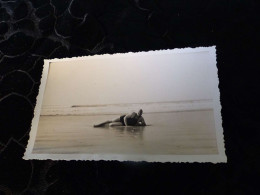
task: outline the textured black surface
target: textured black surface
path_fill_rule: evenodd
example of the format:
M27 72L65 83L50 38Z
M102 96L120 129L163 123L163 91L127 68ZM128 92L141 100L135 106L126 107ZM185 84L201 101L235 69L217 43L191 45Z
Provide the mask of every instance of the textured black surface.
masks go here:
M226 1L206 0L189 1L179 0L94 0L66 0L62 1L54 0L1 0L0 5L0 193L13 194L113 194L161 193L170 192L178 194L186 193L215 194L257 194L259 179L260 142L259 85L260 81L259 72L259 21L260 6L258 1L249 0L245 1L233 0ZM217 45L217 55L220 84L223 123L228 163L215 165L207 163L203 164L153 163L112 162L40 161L24 161L22 157L26 147L43 65L43 58L58 58L109 53L146 51L151 50L203 46Z

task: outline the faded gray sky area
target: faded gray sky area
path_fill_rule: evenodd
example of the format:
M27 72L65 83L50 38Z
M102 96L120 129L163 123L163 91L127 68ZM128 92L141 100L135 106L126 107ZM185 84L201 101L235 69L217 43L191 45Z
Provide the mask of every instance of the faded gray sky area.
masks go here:
M48 105L59 105L63 106L80 105L112 104L123 103L134 103L155 102L174 101L197 100L212 99L209 74L209 56L208 52L196 52L192 53L180 53L138 56L134 57L122 56L117 56L95 58L63 62L53 62L51 63L43 101L43 106Z

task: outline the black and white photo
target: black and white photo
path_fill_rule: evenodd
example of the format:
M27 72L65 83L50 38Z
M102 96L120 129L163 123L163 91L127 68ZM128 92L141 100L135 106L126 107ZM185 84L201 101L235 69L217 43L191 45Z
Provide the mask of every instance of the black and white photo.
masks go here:
M73 58L45 60L43 73L28 145L24 157L26 159L80 160L108 160L162 162L226 162L221 115L221 104L219 99L218 76L216 62L216 47L189 48L109 55L99 55Z

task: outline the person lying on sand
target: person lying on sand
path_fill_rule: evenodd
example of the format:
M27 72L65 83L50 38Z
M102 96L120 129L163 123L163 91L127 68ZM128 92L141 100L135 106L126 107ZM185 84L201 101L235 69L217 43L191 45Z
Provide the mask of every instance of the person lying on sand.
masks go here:
M146 126L146 124L144 118L142 117L143 111L141 108L138 113L138 114L134 112L130 114L120 116L120 117L113 120L109 120L99 124L93 126L96 127L101 127L107 124L109 124L109 126Z

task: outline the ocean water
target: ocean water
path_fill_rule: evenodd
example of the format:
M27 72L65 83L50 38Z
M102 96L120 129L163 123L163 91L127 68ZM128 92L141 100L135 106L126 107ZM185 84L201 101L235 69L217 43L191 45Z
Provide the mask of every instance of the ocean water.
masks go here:
M214 119L213 110L199 110L195 111L168 112L160 113L151 113L142 115L149 126L143 127L107 127L94 128L93 125L98 123L118 117L118 115L114 115L58 116L41 116L39 122L37 134L33 150L33 153L66 154L116 154L164 154L179 155L218 154L217 148L216 133Z

